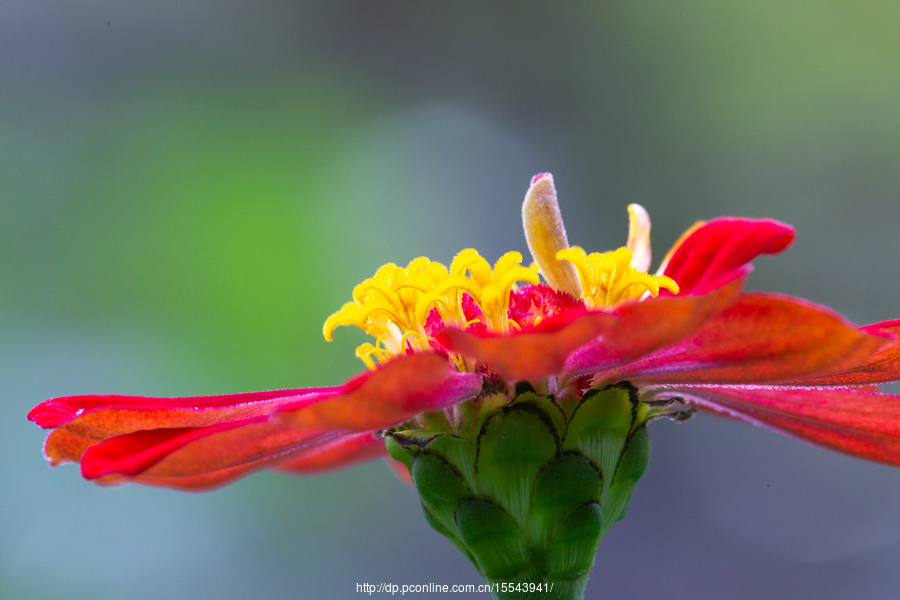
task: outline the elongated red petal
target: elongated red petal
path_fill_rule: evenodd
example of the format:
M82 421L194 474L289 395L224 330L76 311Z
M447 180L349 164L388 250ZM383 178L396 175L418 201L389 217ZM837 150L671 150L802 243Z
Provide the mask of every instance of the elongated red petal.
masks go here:
M658 349L672 344L693 333L708 320L720 313L737 298L744 283L744 278L739 278L706 294L698 295L659 297L640 302L623 305L611 312L617 319L614 327L610 328L599 338L579 349L566 359L564 367L567 378L614 368Z
M229 468L214 472L187 477L157 477L142 475L138 478L134 478L114 473L97 478L92 482L105 486L115 486L131 482L136 482L146 485L170 488L185 491L201 492L212 490L232 482L246 475L255 469L246 465Z
M546 322L531 330L504 335L498 334L488 334L478 335L451 328L442 329L433 336L446 348L452 352L464 355L483 363L506 380L527 380L561 372L567 356L613 327L618 319L609 313L596 312L583 314L560 326L558 320L546 327Z
M146 429L145 424L153 423L160 427L186 427L210 425L214 423L253 417L268 413L271 409L285 398L295 398L306 395L339 392L342 387L319 387L192 397L156 397L113 395L83 395L59 397L46 400L37 405L28 413L27 418L42 428L53 428L77 420L82 428L94 430L103 434L116 435L139 429Z
M135 432L108 439L88 449L81 459L82 475L89 479L104 478L105 484L117 479L187 489L203 489L229 482L236 478L269 466L333 440L339 433L318 434L311 432L304 432L260 418L197 428L160 429Z
M616 379L628 380L638 385L687 383L710 384L748 384L789 381L798 377L817 376L843 370L863 363L889 340L859 330L831 311L808 302L793 298L768 294L753 293L742 295L739 300L707 323L694 334L675 344L620 368L615 375Z
M70 431L64 428L52 430L44 442L44 454L50 465L54 467L66 462L78 462L85 451L92 446L102 441L102 439L93 438Z
M821 377L808 378L790 382L792 385L809 386L834 386L843 387L876 384L900 380L900 320L893 320L860 327L862 331L875 335L887 336L890 340L880 348L863 363L833 374Z
M81 396L47 401L33 411L34 420L61 425L49 435L44 450L52 464L80 460L84 477L106 484L128 481L186 489L209 489L259 469L278 466L296 472L328 467L379 455L375 436L370 432L349 435L345 428L355 431L397 424L424 410L436 410L478 394L482 376L452 372L446 358L430 353L400 357L374 372L361 375L338 387L241 394L229 396L169 399L114 396ZM291 409L274 420L270 414L283 407Z
M325 431L334 430L361 431L382 429L397 425L423 412L439 410L476 396L481 391L482 379L480 375L458 372L451 369L447 358L434 353L419 353L399 357L376 370L348 382L341 394L334 395L321 401L317 398L300 400L280 406L274 413L274 419L301 430Z
M79 461L84 451L106 439L139 431L179 428L198 428L248 419L265 417L280 404L302 398L311 401L341 392L345 387L295 389L214 396L171 398L156 398L135 396L97 395L72 396L52 399L42 402L29 413L29 418L43 427L57 427L47 438L44 449L47 458L53 466L70 461Z
M765 426L812 443L858 457L900 467L900 396L880 394L841 389L770 388L735 387L703 387L699 388L680 388L677 393L705 408L756 424Z
M44 401L30 411L28 418L43 428L63 427L86 438L98 440L135 431L157 428L186 427L198 427L266 415L280 404L303 397L319 397L325 394L341 393L342 387L328 387L270 391L211 396L168 398L110 395L86 395L55 398Z
M214 433L242 426L254 422L260 422L259 417L251 420L224 423L207 427L155 429L135 432L110 438L87 449L81 459L82 475L88 479L94 479L112 473L127 475L137 475L157 463L166 456L191 442Z
M760 254L773 254L783 251L793 242L795 235L794 229L788 225L772 220L758 220L739 218L717 218L697 228L676 248L663 273L675 280L680 288L680 295L702 293L719 286L736 277L741 269Z
M372 432L365 432L356 434L347 435L302 453L295 457L278 463L276 469L297 474L304 474L342 468L381 456L386 455L386 448L384 439Z

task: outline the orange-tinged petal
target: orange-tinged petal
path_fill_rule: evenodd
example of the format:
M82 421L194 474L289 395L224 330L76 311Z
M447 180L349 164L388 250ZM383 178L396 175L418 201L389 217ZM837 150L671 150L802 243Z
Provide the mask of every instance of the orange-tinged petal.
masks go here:
M67 462L78 462L85 451L102 440L82 435L64 428L60 428L52 431L45 440L44 447L44 455L52 467Z
M104 434L115 435L146 428L148 422L160 427L179 427L202 426L215 423L258 416L266 413L285 398L296 398L302 396L340 391L340 387L319 387L192 397L156 397L113 395L82 395L53 398L40 403L28 413L27 418L42 428L54 428L77 420L82 428L91 429Z
M64 427L89 437L104 438L140 430L167 427L198 427L265 415L279 404L302 397L340 392L341 387L328 387L270 391L211 396L169 398L111 395L86 395L55 398L44 401L29 412L28 418L43 428Z
M337 387L283 390L226 395L176 398L156 398L136 396L102 395L69 396L47 400L38 405L29 413L28 418L44 428L55 427L45 442L45 454L52 465L79 460L86 449L109 438L138 431L175 428L195 428L266 416L279 405L299 398L318 399L344 390L343 386Z
M94 479L112 473L124 475L136 475L146 470L170 454L191 442L218 432L247 425L247 421L238 421L206 427L184 428L168 428L139 431L107 439L102 442L87 449L81 459L82 475L88 479ZM259 419L252 419L251 422L259 422Z
M617 319L615 326L604 332L603 337L591 342L572 354L565 362L566 377L595 373L615 368L622 364L674 343L693 333L710 319L720 313L737 298L745 279L739 278L706 294L695 295L659 297L623 305L611 312Z
M750 384L788 381L799 377L824 375L863 363L889 340L859 330L832 311L802 300L770 294L753 293L742 295L739 300L709 321L694 334L673 345L619 369L614 378L631 381L637 385L663 385L681 383L714 384Z
M386 454L386 448L384 439L372 431L343 436L333 441L313 448L294 457L278 463L276 469L292 473L303 474L318 472L347 467L360 462L369 460Z
M260 418L199 428L161 429L135 432L111 438L88 449L81 460L82 474L89 479L102 479L102 483L120 480L189 489L202 489L226 483L254 471L274 465L283 460L332 440L341 434L334 432L322 434L301 431Z
M200 492L209 491L230 483L256 470L252 465L241 465L236 467L229 468L214 472L200 474L195 476L177 477L154 476L144 475L132 478L114 473L97 478L93 482L104 486L115 486L130 482L153 486L164 487L185 491Z
M707 409L761 425L800 439L854 456L895 466L900 466L900 397L896 396L841 389L766 388L735 387L680 388L672 391Z
M186 489L209 489L261 468L277 467L297 472L325 468L383 453L383 443L370 432L354 434L362 429L375 429L398 423L426 410L436 410L478 394L482 376L451 371L447 358L429 353L401 357L376 371L355 378L339 387L242 394L230 396L168 399L115 396L86 396L57 399L45 402L33 411L34 420L61 425L49 435L44 450L52 465L67 461L80 461L84 477L106 484L128 481ZM271 414L284 406L290 409L273 419Z
M480 391L483 378L479 375L451 370L448 358L430 352L400 356L376 370L348 382L343 392L320 401L304 399L278 407L273 416L280 422L301 430L327 431L332 430L361 431L383 429L397 425L423 412L439 410L476 396Z
M837 386L841 387L870 385L900 380L900 320L893 320L860 327L861 331L875 335L886 336L891 340L886 343L862 363L827 376L808 378L790 382L792 385L809 386Z
M588 312L574 318L548 319L534 328L505 335L489 333L478 335L448 327L437 332L434 337L446 348L452 352L464 355L483 363L503 378L510 381L532 379L561 372L566 358L574 351L600 336L615 325L617 318L605 312Z

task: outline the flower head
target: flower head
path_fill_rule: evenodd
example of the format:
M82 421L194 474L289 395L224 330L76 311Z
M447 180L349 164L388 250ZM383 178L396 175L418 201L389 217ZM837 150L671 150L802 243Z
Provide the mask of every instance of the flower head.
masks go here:
M353 300L325 321L324 334L328 341L340 325L357 325L375 338L356 352L371 370L341 386L190 398L150 398L127 396L70 396L44 401L28 417L51 432L45 450L51 464L80 460L85 477L103 482L128 480L190 488L221 484L258 468L277 468L328 446L334 457L346 437L348 461L379 453L357 453L362 438L380 449L379 432L435 411L448 410L478 396L487 380L529 381L571 397L580 397L587 390L626 380L637 386L644 400L676 398L699 407L728 414L871 460L900 465L900 453L892 435L900 400L867 387L900 378L898 324L892 321L856 328L828 310L797 298L739 291L755 256L779 253L793 242L794 229L777 221L724 218L695 224L669 251L656 275L650 275L649 217L643 208L631 204L628 244L610 252L589 254L568 244L551 175L534 177L523 207L526 238L536 263L526 268L519 253L509 252L491 265L473 249L461 251L447 267L423 257L402 268L389 263L353 290Z
M51 464L80 461L83 477L103 483L136 482L186 489L208 489L263 468L303 473L344 466L387 453L408 467L430 522L459 546L489 579L547 575L582 586L599 538L623 512L648 455L645 423L663 416L682 421L697 408L731 416L861 458L900 466L900 397L877 393L877 384L900 379L900 320L857 327L826 308L789 296L741 292L753 258L783 251L794 241L794 229L778 221L724 218L694 224L675 244L651 275L650 220L642 206L630 205L628 244L613 251L589 253L568 243L551 175L535 176L523 204L524 229L534 264L524 267L520 253L508 252L491 265L473 249L462 250L447 266L422 256L401 267L388 263L354 289L351 300L324 322L327 341L339 326L357 326L374 338L356 351L369 370L340 386L187 398L150 398L130 396L72 396L46 400L29 412L29 419L50 431L44 451Z

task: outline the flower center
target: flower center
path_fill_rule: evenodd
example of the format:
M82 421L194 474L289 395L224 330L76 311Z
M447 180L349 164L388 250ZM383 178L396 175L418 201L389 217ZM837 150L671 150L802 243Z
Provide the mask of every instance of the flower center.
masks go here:
M519 326L508 318L511 291L516 289L516 282L540 283L536 271L521 265L522 257L519 252L507 252L492 266L472 248L458 253L448 268L425 257L416 258L405 268L390 264L381 267L372 278L365 280L353 289L353 300L326 320L323 331L326 340L331 341L334 329L342 325L354 325L376 338L376 344L366 343L357 348L357 356L374 370L376 360L381 363L402 353L412 353L417 346L431 343L428 333L446 325L462 328L479 323L490 331L507 332L510 325Z
M657 296L661 288L677 294L679 290L677 283L669 277L660 275L651 275L634 267L632 250L624 246L611 252L586 254L582 248L574 246L556 252L556 259L569 262L575 267L582 290L581 297L589 308L609 308L625 300L642 298L645 294Z
M538 325L544 318L563 314L571 310L608 309L621 302L659 295L660 288L678 294L678 285L668 276L647 274L650 261L650 216L636 203L629 206L629 234L627 246L611 252L586 254L580 247L568 245L551 175L543 174L534 178L523 205L523 223L529 248L536 262L529 269L521 265L522 254L508 251L492 266L472 248L458 253L448 268L425 257L416 258L404 268L391 263L380 268L373 277L354 287L352 300L326 320L323 331L326 340L331 341L335 327L352 324L375 338L375 343L363 343L355 353L371 369L399 355L413 353L419 347L448 354L431 336L448 326L474 333L508 333L511 327L520 330ZM450 355L460 371L473 371L475 367L465 356ZM520 290L516 287L519 282L531 284ZM540 284L539 273L545 278L547 285Z

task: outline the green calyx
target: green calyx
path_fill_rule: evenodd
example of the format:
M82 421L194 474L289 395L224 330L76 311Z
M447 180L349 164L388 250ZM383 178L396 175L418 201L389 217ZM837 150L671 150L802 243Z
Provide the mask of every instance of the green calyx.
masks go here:
M612 524L624 517L633 488L649 462L649 438L644 425L654 416L654 409L638 401L636 388L625 383L586 393L583 400L563 400L521 389L512 399L501 393L479 398L460 407L455 427L442 412L421 419L422 429L409 428L388 432L386 442L391 457L407 466L430 524L454 543L473 562L488 583L495 584L496 598L582 598L598 545Z

